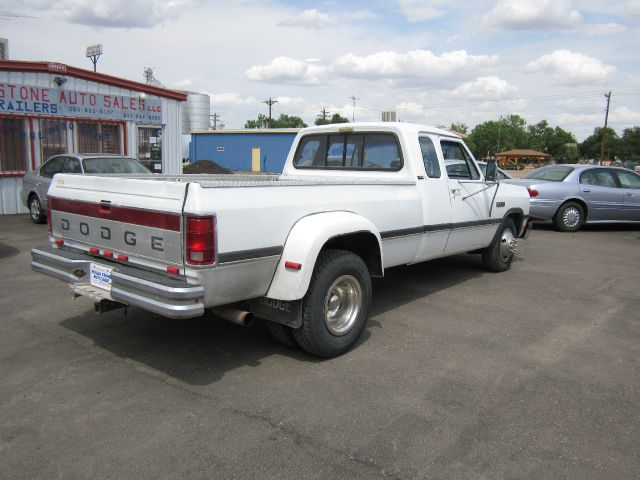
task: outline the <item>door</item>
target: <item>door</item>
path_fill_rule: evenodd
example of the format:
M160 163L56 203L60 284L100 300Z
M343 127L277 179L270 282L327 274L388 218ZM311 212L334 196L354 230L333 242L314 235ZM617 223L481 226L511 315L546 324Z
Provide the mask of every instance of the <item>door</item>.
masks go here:
M442 173L443 169L438 158L433 140L426 135L419 137L425 175L419 175L417 185L418 190L421 196L423 209L423 233L415 261L421 261L442 256L451 230L451 202L449 193L448 178Z
M452 218L451 232L444 251L448 253L472 250L489 244L497 228L497 223L489 218L490 205L496 188L486 189L486 186L476 165L463 143L457 140L441 139L440 143L448 184L451 203Z
M596 221L609 220L623 220L624 197L622 189L618 188L616 181L611 169L601 168L594 168L582 172L580 176L580 191L587 204L588 210L588 220Z
M624 201L623 214L623 220L630 221L640 221L640 175L630 171L620 170L614 170L620 182L622 192Z
M255 172L260 172L261 170L260 166L261 160L261 149L259 148L254 147L253 149L252 147L252 171Z

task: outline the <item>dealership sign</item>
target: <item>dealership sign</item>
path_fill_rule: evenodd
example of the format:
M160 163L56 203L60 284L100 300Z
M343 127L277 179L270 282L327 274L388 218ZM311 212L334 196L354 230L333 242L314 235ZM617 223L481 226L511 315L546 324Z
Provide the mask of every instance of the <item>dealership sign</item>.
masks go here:
M139 121L151 123L162 123L162 101L158 99L101 94L69 90L0 83L0 113L11 114L60 117L76 117L98 119L129 121Z

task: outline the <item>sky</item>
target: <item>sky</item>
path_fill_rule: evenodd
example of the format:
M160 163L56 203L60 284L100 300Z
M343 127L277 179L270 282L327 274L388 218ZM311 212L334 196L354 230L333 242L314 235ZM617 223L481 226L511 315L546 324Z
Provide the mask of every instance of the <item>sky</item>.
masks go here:
M212 114L217 113L225 128L242 128L245 122L269 111L263 100L276 99L272 115L297 115L311 125L322 109L359 121L380 121L382 111L396 111L398 120L434 125L466 124L470 129L478 123L517 113L531 125L544 119L573 133L580 142L605 122L606 93L612 90L609 123L620 134L623 128L640 125L640 0L481 0L311 1L99 0L4 0L0 3L0 37L8 39L11 60L50 61L91 69L93 64L85 55L86 46L103 43L104 53L98 62L98 71L143 82L143 69L150 66L164 87L210 94Z

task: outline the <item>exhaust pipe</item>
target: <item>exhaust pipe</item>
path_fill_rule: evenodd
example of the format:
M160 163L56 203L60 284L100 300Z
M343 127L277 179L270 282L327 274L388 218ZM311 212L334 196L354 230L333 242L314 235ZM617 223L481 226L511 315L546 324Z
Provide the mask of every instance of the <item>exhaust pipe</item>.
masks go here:
M211 309L212 313L217 316L224 319L243 327L247 327L252 324L254 319L253 314L247 311L237 309L228 307L217 307Z

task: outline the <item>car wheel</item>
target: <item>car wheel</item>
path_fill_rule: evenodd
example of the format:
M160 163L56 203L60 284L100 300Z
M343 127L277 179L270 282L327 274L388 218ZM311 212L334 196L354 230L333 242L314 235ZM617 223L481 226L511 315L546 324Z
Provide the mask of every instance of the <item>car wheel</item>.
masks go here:
M482 251L482 260L485 267L489 270L495 272L501 272L509 270L517 249L517 240L515 222L511 219L507 219L502 224L493 243Z
M297 348L298 346L291 327L284 325L268 321L266 321L267 330L275 341L287 347L292 348Z
M565 232L574 232L580 229L584 221L584 210L582 206L575 202L567 202L560 207L554 218L554 224L557 230Z
M32 221L37 224L41 224L46 222L46 215L43 211L41 203L36 194L32 194L29 200L29 208L30 216Z
M359 338L367 320L372 288L369 272L362 259L351 252L343 250L326 250L320 254L306 295L303 300L302 327L293 330L294 337L299 345L308 352L322 357L329 358L343 354L351 348Z

